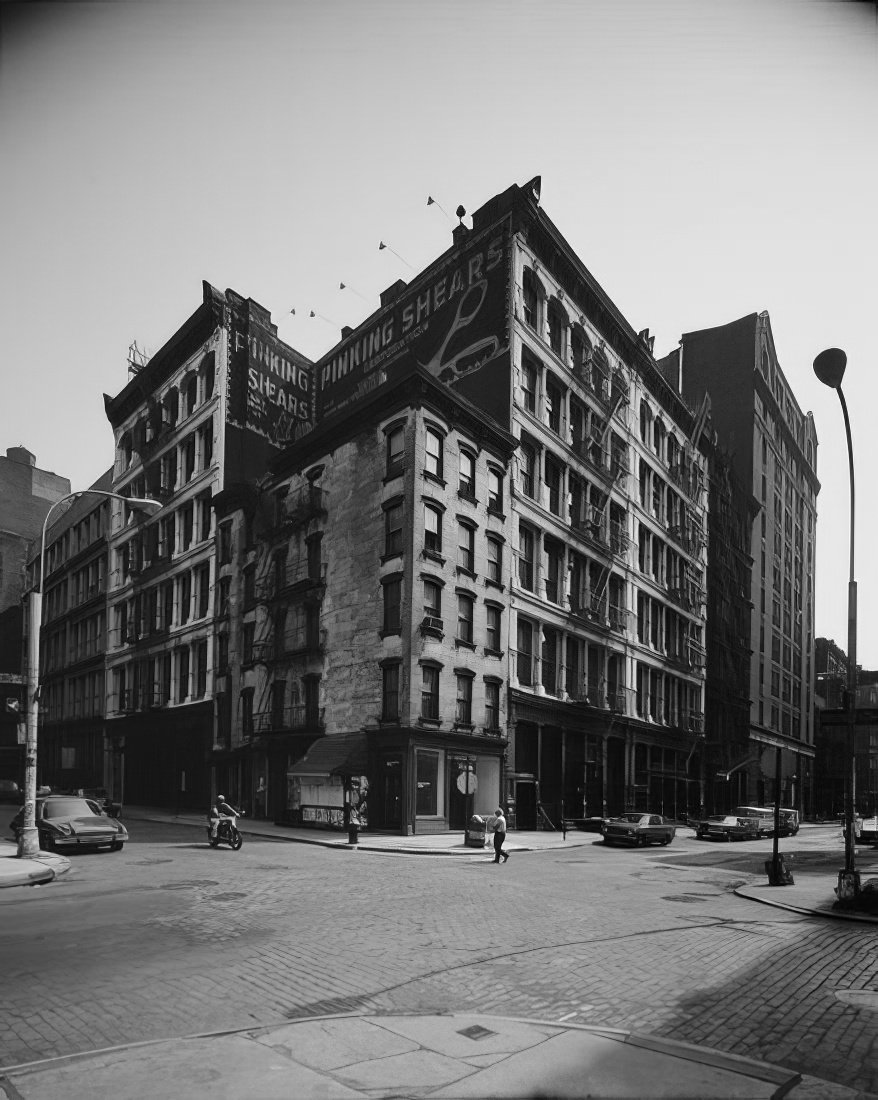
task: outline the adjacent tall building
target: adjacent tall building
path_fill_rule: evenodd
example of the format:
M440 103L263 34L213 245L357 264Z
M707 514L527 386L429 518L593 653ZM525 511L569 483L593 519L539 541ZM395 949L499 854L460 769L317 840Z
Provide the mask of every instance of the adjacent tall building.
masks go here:
M115 523L108 533L106 693L106 737L116 772L110 779L115 794L128 802L204 807L211 796L211 756L217 742L215 621L227 613L216 585L217 549L213 497L233 484L252 481L264 472L269 456L311 423L310 362L279 340L268 313L259 304L230 290L223 293L204 283L202 304L115 397L105 397L106 413L114 432L116 453L112 476L113 491L126 497L154 499L160 506L146 519L126 509L123 522Z
M43 523L52 505L70 491L69 479L37 467L35 455L22 446L7 448L5 457L0 456L0 777L22 782L24 765L23 744L26 700L23 685L23 616L22 597L25 590L28 555L35 541L39 542Z
M679 350L663 362L666 371L676 371L681 392L692 403L710 394L714 430L731 457L731 470L755 500L756 518L751 531L749 585L753 611L749 625L749 731L739 759L728 761L731 806L739 802L764 803L780 798L784 805L794 805L807 814L812 812L814 741L814 573L816 552L817 440L812 413L803 413L779 364L768 314L762 311L718 327L683 334ZM782 749L782 774L778 788L775 771L776 748Z

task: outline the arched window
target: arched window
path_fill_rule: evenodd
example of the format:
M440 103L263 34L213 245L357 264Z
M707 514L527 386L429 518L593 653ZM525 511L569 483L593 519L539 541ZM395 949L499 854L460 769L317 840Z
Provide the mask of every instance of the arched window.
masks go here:
M549 344L556 355L566 362L568 320L566 312L558 299L553 298L549 301L547 311Z

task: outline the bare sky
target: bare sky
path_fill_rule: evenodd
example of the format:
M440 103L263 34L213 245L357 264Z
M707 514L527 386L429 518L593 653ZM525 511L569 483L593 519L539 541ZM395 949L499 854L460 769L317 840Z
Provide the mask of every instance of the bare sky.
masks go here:
M0 4L0 161L2 165L2 384L0 450L23 443L39 463L83 489L113 462L112 439L101 396L124 387L129 343L157 350L201 301L201 279L254 298L270 310L284 340L314 359L334 344L342 324L356 324L377 307L379 292L446 249L458 203L471 211L505 187L542 174L542 205L636 330L651 328L658 356L675 348L681 334L768 309L780 362L803 411L814 410L819 441L817 632L847 646L848 472L843 420L837 397L813 378L811 361L822 348L840 345L850 357L844 390L850 408L858 484L859 662L878 669L878 594L874 480L878 466L878 428L874 426L878 162L878 26L874 5L831 0L365 0L112 2L74 3Z

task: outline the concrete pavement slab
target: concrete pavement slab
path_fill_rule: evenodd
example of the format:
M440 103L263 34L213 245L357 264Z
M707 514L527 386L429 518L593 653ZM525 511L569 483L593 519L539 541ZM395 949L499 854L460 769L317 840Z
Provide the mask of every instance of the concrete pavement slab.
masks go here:
M304 1021L275 1029L256 1038L263 1045L283 1051L286 1055L315 1070L337 1070L358 1062L378 1058L391 1057L416 1051L419 1044L381 1027L376 1027L372 1018L355 1017L334 1017Z
M432 1093L434 1100L466 1100L470 1098L503 1097L513 1100L549 1095L555 1099L593 1097L621 1100L633 1098L655 1098L659 1100L739 1100L769 1100L777 1094L777 1085L771 1081L743 1074L739 1070L680 1059L673 1055L627 1045L624 1037L569 1030L557 1034L530 1050L518 1053L466 1080L456 1083L452 1089ZM790 1074L791 1083L798 1079L798 1075Z
M83 1057L56 1060L58 1064L37 1065L20 1073L5 1071L13 1090L5 1094L16 1100L69 1100L78 1096L93 1100L136 1100L143 1097L177 1097L193 1100L355 1100L364 1095L275 1051L270 1053L247 1034L226 1034L125 1048ZM0 1096L3 1092L5 1078L0 1070Z

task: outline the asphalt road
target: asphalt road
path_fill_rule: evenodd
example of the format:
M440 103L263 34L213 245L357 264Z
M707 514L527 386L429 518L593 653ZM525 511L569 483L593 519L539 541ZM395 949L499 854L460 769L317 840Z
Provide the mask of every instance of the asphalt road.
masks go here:
M560 852L515 853L506 865L494 865L488 852L465 857L382 854L248 838L241 852L209 849L201 830L134 821L124 852L73 855L73 872L47 886L3 891L0 900L0 1062L3 1066L129 1042L241 1027L342 1010L466 1011L620 1027L706 1045L777 1064L863 1090L878 1091L878 1037L875 1010L843 1003L836 993L878 988L874 926L806 917L737 898L732 891L771 854L771 840L728 845L699 842L683 831L669 848L627 850L595 844ZM841 853L837 831L827 827L781 843L794 864L825 865L830 891Z

